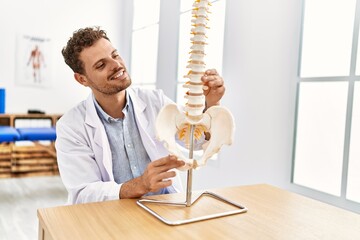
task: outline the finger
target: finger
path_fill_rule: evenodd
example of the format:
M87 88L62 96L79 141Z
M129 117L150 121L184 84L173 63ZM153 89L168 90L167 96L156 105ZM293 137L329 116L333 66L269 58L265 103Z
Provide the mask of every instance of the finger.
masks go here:
M224 86L224 82L221 80L215 80L217 81L212 81L205 83L204 82L203 89L204 90L217 90L219 88L223 88Z
M178 160L170 162L168 164L157 167L156 171L159 173L166 172L172 169L184 166L185 164L185 162L181 160Z
M223 81L222 77L221 77L218 75L205 75L201 77L201 81L203 81L205 83L213 81L217 81L219 80Z
M152 174L156 174L158 173L165 172L171 169L180 167L186 164L185 163L185 162L181 160L178 160L176 156L175 156L169 155L171 156L168 156L150 163L148 169L152 169L150 170Z
M203 80L207 80L209 78L207 77L214 76L219 76L219 75L216 69L208 69L208 71L207 69L201 79Z
M218 88L223 86L224 85L224 81L221 79L217 79L212 81L207 82L207 86L209 86L211 88Z
M218 75L205 75L200 79L207 82L208 81L212 81L220 79L223 79Z
M205 75L218 75L218 73L216 69L209 69L205 71Z
M173 155L170 155L159 159L152 162L153 166L157 167L165 165L167 165L169 161L176 161L177 159L177 157Z
M174 171L166 171L168 172L163 172L159 174L155 177L154 176L154 180L158 182L163 181L165 181L176 176L176 172Z
M161 181L157 183L156 183L150 191L151 192L156 192L163 188L164 188L168 187L172 185L172 180L163 180L165 181Z

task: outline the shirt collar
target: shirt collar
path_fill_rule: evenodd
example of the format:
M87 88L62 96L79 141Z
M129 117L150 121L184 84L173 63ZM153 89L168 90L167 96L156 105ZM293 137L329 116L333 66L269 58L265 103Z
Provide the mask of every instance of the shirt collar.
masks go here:
M114 118L109 115L104 111L95 98L94 94L92 94L93 101L98 114L101 119L104 120L109 123L109 122L114 121L118 121L122 119L118 118ZM129 107L130 100L129 96L128 91L125 90L126 103L123 109L122 108L122 112L126 115L128 111Z

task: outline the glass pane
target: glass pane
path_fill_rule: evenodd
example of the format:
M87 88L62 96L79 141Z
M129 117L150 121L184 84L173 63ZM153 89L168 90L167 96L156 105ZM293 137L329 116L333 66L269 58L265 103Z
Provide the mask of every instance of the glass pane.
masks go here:
M208 68L216 68L220 75L222 73L223 53L224 34L226 2L225 0L221 0L213 3L210 9L211 13L209 17L210 19L208 25L210 28L207 34L208 40L209 45L207 45L205 50L206 54L205 58L205 62Z
M214 2L210 8L210 12L208 25L210 28L207 33L207 42L208 44L205 49L206 56L205 56L204 60L208 68L215 68L221 74L222 70L223 52L224 33L225 17L225 7L226 1L224 0ZM183 82L188 80L182 77L190 70L186 68L189 59L189 55L191 44L190 37L191 39L191 12L185 12L180 15L179 41L178 64L178 82ZM177 96L178 99L184 96Z
M134 12L133 25L133 29L137 29L151 25L159 22L160 4L160 0L134 0Z
M183 12L188 11L192 9L192 6L194 2L194 0L181 0L181 4L180 11Z
M134 84L147 83L156 83L157 60L158 44L158 24L133 32L132 41L131 71L131 77ZM143 40L146 39L146 41Z
M300 89L296 138L296 142L294 174L294 183L335 195L340 196L341 190L341 184L344 140L347 100L348 83L344 82L310 82L308 83L301 83Z
M348 172L347 193L347 198L354 201L360 202L360 82L355 83L353 108L352 117L351 136L349 158L349 168Z
M189 55L191 44L190 37L191 39L191 12L187 12L180 15L179 39L178 52L178 77L179 81L188 81L182 77L186 74L190 70L186 68L188 60L190 55Z
M316 1L306 1L305 8L302 49L301 70L300 77L306 77L335 76L349 76L351 55L352 40L356 0L318 0Z

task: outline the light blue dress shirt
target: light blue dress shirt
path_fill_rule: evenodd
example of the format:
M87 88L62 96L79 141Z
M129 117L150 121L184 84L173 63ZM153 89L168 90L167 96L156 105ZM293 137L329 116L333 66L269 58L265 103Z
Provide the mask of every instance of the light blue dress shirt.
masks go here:
M103 110L94 97L93 98L97 112L103 124L108 137L112 156L113 173L115 182L119 184L126 182L143 174L147 166L151 161L144 147L135 119L133 105L128 93L126 91L126 104L122 111L124 115L124 118L114 118L110 116ZM149 193L148 195L169 193L166 188L156 193Z

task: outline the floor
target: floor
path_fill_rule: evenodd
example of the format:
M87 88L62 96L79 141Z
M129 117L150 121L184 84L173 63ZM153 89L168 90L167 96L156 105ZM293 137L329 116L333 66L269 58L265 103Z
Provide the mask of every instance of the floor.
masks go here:
M38 228L37 209L63 205L66 203L67 193L63 185L59 176L51 176L47 177L16 178L4 179L0 179L0 240L34 240L38 239Z

